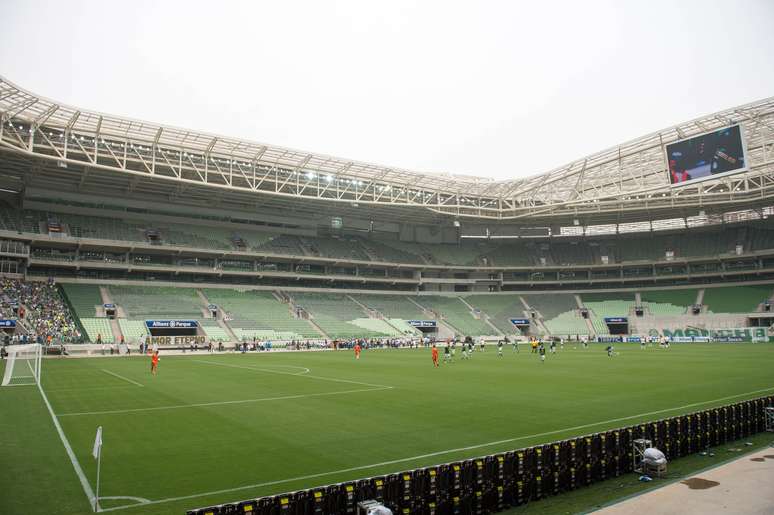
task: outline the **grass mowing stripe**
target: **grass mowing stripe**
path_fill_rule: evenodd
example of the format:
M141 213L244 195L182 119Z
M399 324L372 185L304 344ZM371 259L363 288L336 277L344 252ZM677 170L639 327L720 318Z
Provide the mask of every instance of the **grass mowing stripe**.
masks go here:
M229 364L205 360L192 360L198 363L202 363L227 367L250 370L257 371L261 371L283 375L298 376L303 376L303 377L329 381L354 384L382 388L395 388L392 386L374 384L357 381L326 377L277 371L246 366Z
M128 384L124 385L99 386L89 387L75 387L71 388L67 387L61 388L56 388L56 392L77 392L100 391L106 390L125 389L133 389L137 387L133 385Z
M130 383L139 387L143 387L144 385L132 380L125 377L119 374L110 371L105 369L101 369L101 371Z
M228 364L205 360L198 360L194 359L193 361L198 363L202 363L216 365L233 368L257 371L273 373L284 375L296 376L303 375L310 373L310 369L303 367L292 367L301 369L304 371L297 373L285 372L274 370L255 367L249 366ZM278 365L283 367L288 368L288 366Z
M250 366L227 364L213 361L192 359L194 362L218 365L227 367L259 371L287 375L296 376L308 374L311 372L310 368L290 365L269 365L272 366L286 368L297 368L302 370L301 372L293 373L255 367Z
M303 362L313 375L396 386L389 390L293 400L196 409L62 418L58 419L88 479L94 477L96 465L90 457L95 425L104 425L111 433L111 457L99 495L132 496L158 500L344 469L605 420L774 387L764 364L774 359L774 345L676 345L668 351L621 345L620 358L607 359L603 345L592 344L589 352L566 350L542 364L534 354L476 354L472 360L432 368L429 351L396 352L373 350L356 362L349 352L169 357L161 376L145 380L143 390L99 371L110 362L91 360L47 360L43 386L55 413L115 410L364 389L368 386L305 381L279 372L299 373L303 369L283 367ZM0 468L0 480L11 494L0 496L0 513L83 515L87 510L78 483L36 390L0 389L0 413L0 427L9 439L7 464ZM377 475L455 461L644 422L772 394L768 392L624 422L370 469L174 502L145 505L131 499L103 501L104 509L134 504L114 514L165 515L201 505L211 505ZM146 378L144 357L112 364L108 370ZM37 475L50 484L45 497L23 478ZM103 384L122 388L59 393L56 388L93 387ZM581 497L574 509L556 512L579 511L596 503L592 495ZM242 370L194 362L193 358L247 367ZM642 385L642 370L652 370L653 385ZM251 371L248 367L269 369L273 372Z
M391 460L379 463L359 466L279 480L272 481L202 493L150 501L144 504L156 504L180 501L240 491L250 489L308 480L334 475L371 469L379 467L461 452L529 439L547 436L619 422L636 418L649 416L719 402L741 397L772 391L773 387L710 400L623 417L534 434L515 437L487 443L435 452L406 458ZM111 511L129 508L135 505L125 505L106 509L101 511Z
M78 412L57 414L57 417L67 417L130 413L152 411L157 411L190 408L251 403L297 399L303 398L327 396L366 392L379 391L393 388L391 387L382 387L378 388L372 388L308 394L289 395L276 397L222 401L153 407L141 408L133 408L121 410L111 410L87 412Z
M91 506L94 506L95 496L93 491L81 467L65 434L40 383L37 385L46 406L59 436L65 448L67 454L78 477Z

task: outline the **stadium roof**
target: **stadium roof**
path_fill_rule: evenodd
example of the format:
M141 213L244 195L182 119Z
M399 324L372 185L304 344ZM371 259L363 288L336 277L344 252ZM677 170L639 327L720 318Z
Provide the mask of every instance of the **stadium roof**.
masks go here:
M125 188L127 192L143 190L213 197L213 188L228 198L260 198L261 204L290 206L294 201L349 212L361 204L384 216L428 220L445 216L464 217L483 221L544 222L578 218L601 221L621 221L685 215L698 209L713 211L763 204L774 192L774 97L737 107L674 126L590 155L551 171L530 177L503 181L459 175L423 173L173 127L71 107L29 92L0 77L0 177L30 185L82 186L91 180L101 188ZM671 142L738 123L742 125L746 137L749 166L747 172L678 187L670 187L662 147Z

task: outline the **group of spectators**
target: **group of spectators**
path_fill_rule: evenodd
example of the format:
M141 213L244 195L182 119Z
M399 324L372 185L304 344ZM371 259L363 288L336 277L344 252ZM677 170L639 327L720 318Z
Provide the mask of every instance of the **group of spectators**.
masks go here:
M428 347L435 343L435 338L373 338L369 339L363 338L339 339L329 340L325 339L293 340L285 344L259 339L255 337L250 341L243 341L238 343L235 350L243 352L256 351L267 351L273 348L292 350L331 349L351 349L358 345L363 349L386 348L409 348Z
M27 341L48 344L76 343L82 341L83 337L62 298L55 283L51 280L44 282L27 282L15 279L5 278L0 278L0 318L9 319L16 319L28 329ZM21 343L25 335L16 337L16 342Z
M348 349L355 348L358 344L361 349L388 348L411 348L428 347L435 343L435 338L404 337L396 338L356 338L344 340L334 340L328 347L335 349L339 349L344 348Z

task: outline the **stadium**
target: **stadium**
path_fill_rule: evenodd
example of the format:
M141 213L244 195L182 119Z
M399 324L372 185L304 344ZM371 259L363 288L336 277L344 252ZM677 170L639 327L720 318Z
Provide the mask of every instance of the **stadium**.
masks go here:
M3 513L87 513L93 510L132 514L357 513L371 499L398 513L489 513L522 509L583 511L637 491L638 441L660 448L674 466L748 442L757 449L768 442L774 396L771 374L774 311L774 98L733 107L637 138L532 177L504 180L418 172L95 112L44 98L0 76L0 326L4 333L2 405L7 462L2 508ZM147 354L159 350L158 375L149 375ZM430 359L433 345L445 356L435 367ZM551 502L571 498L569 508ZM609 484L627 486L611 494Z

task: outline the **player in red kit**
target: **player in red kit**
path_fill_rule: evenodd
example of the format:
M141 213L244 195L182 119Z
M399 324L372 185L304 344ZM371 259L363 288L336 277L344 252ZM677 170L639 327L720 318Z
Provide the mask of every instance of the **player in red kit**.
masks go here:
M360 359L361 347L359 343L356 343L355 347L354 348L356 359L358 360Z
M439 356L437 347L433 343L432 350L432 358L434 366L437 367L439 366L438 360Z
M158 367L159 358L159 354L157 350L152 354L151 363L151 371L153 375L156 375Z

